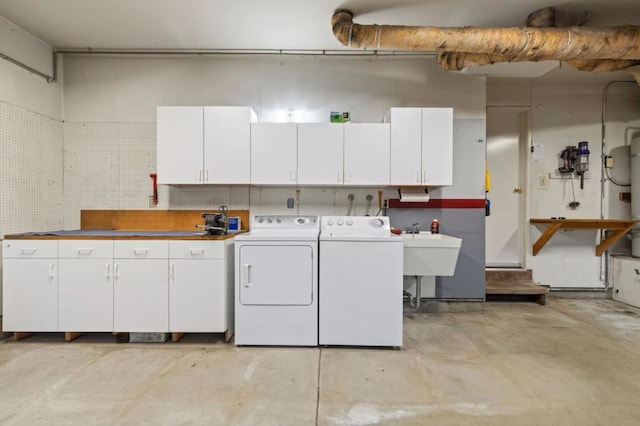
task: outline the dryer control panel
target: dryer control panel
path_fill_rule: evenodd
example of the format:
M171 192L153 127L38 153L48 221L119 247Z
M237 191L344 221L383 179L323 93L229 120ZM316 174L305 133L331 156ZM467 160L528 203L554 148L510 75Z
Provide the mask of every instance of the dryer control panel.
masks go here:
M257 215L253 217L251 228L251 231L254 232L262 230L301 230L305 229L310 230L319 229L319 223L318 216L292 215Z

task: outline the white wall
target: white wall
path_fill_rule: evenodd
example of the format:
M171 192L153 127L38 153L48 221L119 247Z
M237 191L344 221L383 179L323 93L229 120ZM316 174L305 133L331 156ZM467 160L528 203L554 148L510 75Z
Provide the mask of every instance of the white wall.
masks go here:
M353 122L380 122L390 106L454 106L456 118L485 118L485 80L481 77L469 77L445 72L439 69L432 58L398 58L266 56L165 57L81 56L65 57L64 79L65 157L65 228L78 228L80 208L146 208L151 190L150 172L155 171L155 113L157 105L250 105L256 110L260 121L269 121L279 114L291 110L297 111L296 121L328 121L330 111L350 111ZM177 187L161 186L159 192L160 202L157 208L188 209L213 209L224 203L231 208L251 209L253 213L295 213L342 214L346 212L349 194L355 194L355 213L363 213L366 206L366 195L374 195L374 207L377 211L378 188L284 188L237 186ZM287 197L299 200L294 211L285 208Z
M224 56L183 58L145 58L89 56L71 56L65 58L65 121L76 122L155 121L155 108L159 105L251 105L256 111L260 121L269 121L275 110L305 110L302 121L328 121L330 111L350 111L353 122L380 122L390 106L454 106L456 118L484 118L485 95L484 78L462 76L440 70L432 58L395 58L288 56Z
M62 83L49 83L44 79L6 60L0 59L0 153L0 238L8 233L43 230L62 227L62 200L63 196L62 177L63 170L62 157ZM20 44L23 59L28 57L35 62L30 65L38 65L38 60L51 62L51 52L42 48L42 43L34 39ZM0 31L5 32L8 24L3 19L0 23ZM22 35L27 38L32 36Z
M62 106L62 84L58 83L48 83L45 79L1 58L0 60L0 100L57 120L61 120ZM0 52L49 76L53 76L53 63L52 48L43 42L0 16Z
M626 191L606 181L602 192L601 180L602 128L603 91L607 82L597 76L579 75L575 82L559 81L552 76L536 80L520 79L492 79L488 81L488 106L526 106L530 108L530 139L527 150L533 145L542 145L544 154L538 160L529 152L525 187L528 192L527 219L556 217L581 218L629 218L629 204L618 199L618 192ZM595 247L600 238L597 231L575 231L557 232L536 257L531 255L531 246L546 227L529 225L528 229L527 266L533 270L535 281L558 288L604 288L606 282L604 272L605 258L595 257ZM640 119L640 90L637 85L615 83L608 92L606 110L607 153L612 151L616 157L616 166L613 172L619 180L628 182L628 154L623 146L629 143L629 127L637 126ZM580 141L588 141L590 153L589 169L582 190L578 178L574 176L572 189L570 177L556 172L560 164L559 155L567 145L576 145ZM538 188L537 177L542 173L550 175L549 188ZM628 241L616 245L615 250L628 251ZM574 198L581 204L576 210L567 206Z

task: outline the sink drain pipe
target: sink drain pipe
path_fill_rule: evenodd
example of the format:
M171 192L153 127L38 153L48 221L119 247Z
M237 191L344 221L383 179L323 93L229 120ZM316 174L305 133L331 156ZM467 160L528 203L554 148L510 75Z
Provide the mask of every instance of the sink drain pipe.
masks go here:
M404 294L408 296L409 304L411 308L417 309L420 307L421 297L421 278L423 277L419 276L416 275L412 277L416 280L416 285L415 296L412 296L410 292L404 291Z

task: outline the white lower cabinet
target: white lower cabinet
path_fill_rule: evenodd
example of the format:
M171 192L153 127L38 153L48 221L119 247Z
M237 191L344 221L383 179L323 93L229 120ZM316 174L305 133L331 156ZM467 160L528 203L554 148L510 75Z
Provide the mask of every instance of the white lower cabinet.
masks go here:
M227 243L223 241L170 241L169 246L169 332L226 332L228 327L227 316L229 307L227 301L229 289L227 283L225 261Z
M3 241L3 330L13 332L225 332L228 340L233 334L233 239L211 241L177 240L10 240Z
M166 332L168 328L168 241L155 241L131 240L131 241L114 241L114 301L113 305L114 317L114 332Z
M46 332L58 330L58 277L57 240L3 240L3 331L24 332L35 331Z
M109 332L113 330L113 241L103 240L98 241L90 240L60 240L59 245L58 322L58 330L72 332L78 331L97 332Z

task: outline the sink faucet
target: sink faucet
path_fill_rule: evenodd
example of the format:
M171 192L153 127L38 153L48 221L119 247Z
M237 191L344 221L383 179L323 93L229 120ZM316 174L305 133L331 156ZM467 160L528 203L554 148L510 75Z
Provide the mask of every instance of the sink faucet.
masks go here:
M407 227L407 233L415 234L419 234L420 232L419 223L416 222L409 227Z

